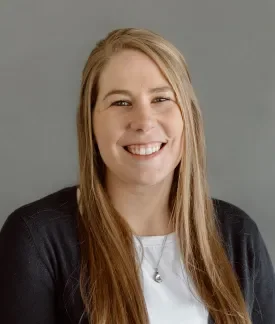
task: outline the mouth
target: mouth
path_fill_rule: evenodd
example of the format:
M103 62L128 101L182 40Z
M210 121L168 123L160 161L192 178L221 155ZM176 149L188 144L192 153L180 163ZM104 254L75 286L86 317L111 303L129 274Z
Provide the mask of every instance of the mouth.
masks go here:
M162 143L161 142L157 143L148 145L133 145L125 146L123 147L125 151L134 156L139 157L145 157L154 156L158 154L166 145L168 143Z

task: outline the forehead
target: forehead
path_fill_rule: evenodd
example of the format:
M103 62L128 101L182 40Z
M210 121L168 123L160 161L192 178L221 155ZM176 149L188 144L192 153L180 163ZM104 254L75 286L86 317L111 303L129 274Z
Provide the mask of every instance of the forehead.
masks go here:
M159 86L170 85L156 63L149 57L145 54L137 50L129 50L127 49L113 55L101 73L99 80L99 93L103 94L105 92L113 88L121 87L130 90L135 90L143 88L151 88L155 86Z

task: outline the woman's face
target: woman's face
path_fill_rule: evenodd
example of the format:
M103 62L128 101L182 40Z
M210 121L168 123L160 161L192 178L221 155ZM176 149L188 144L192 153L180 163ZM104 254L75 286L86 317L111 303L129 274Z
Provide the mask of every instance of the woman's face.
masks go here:
M93 126L96 139L101 156L107 168L107 177L112 178L118 178L127 184L144 185L154 185L172 177L173 173L181 158L182 146L183 121L173 90L155 63L147 56L139 51L131 50L123 50L112 57L101 73L98 86L99 91L93 115Z

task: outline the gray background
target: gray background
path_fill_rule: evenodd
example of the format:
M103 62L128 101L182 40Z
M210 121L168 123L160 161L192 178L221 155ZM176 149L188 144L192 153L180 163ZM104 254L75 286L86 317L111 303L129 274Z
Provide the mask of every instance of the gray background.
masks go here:
M77 182L77 146L75 121L80 85L81 71L88 56L96 41L103 37L114 28L125 27L145 27L160 33L175 44L183 52L189 66L194 86L204 114L210 187L213 196L229 201L244 209L257 223L262 233L274 263L275 259L275 238L274 234L275 218L275 107L275 58L274 25L275 1L260 0L209 1L187 0L143 0L135 1L117 0L113 1L71 0L1 0L0 9L0 152L1 156L0 181L0 196L1 202L0 227L11 212L18 207L54 191Z

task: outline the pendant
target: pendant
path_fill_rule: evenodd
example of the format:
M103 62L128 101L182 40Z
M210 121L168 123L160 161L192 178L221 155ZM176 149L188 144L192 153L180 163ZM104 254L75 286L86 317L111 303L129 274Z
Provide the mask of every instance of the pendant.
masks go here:
M158 271L156 270L154 277L154 279L157 283L161 283L163 281Z

